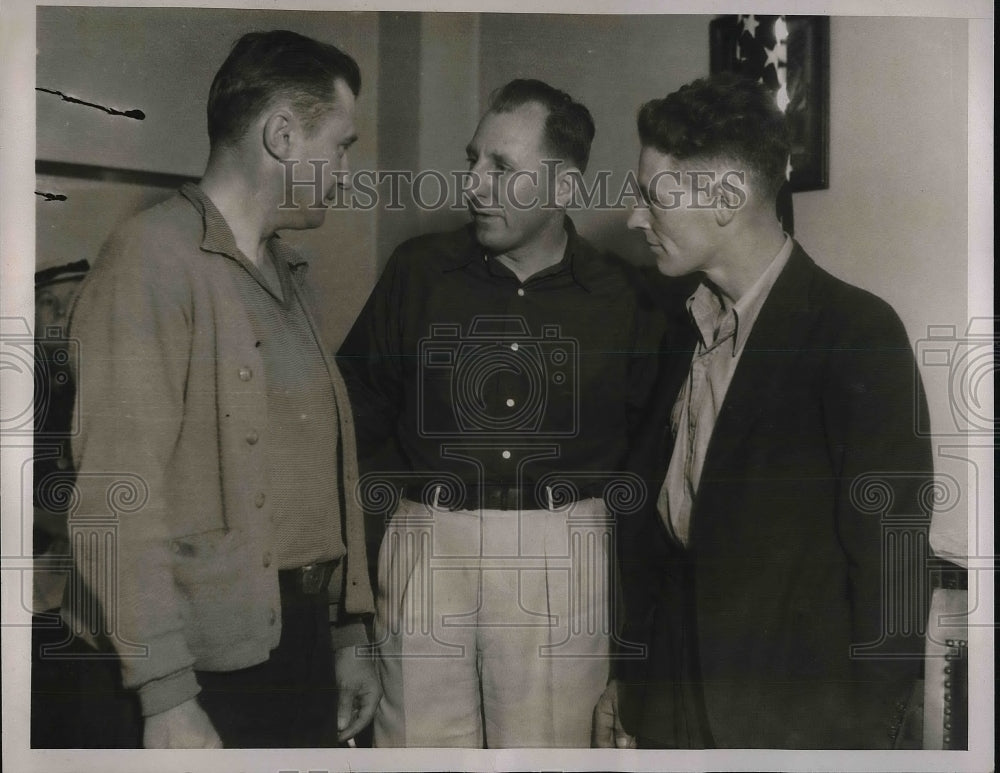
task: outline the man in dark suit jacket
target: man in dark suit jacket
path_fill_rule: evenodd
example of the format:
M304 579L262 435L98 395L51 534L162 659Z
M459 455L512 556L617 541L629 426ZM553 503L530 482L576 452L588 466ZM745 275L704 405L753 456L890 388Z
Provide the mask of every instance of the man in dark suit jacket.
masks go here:
M927 589L925 573L932 468L929 442L915 434L916 418L925 414L907 333L887 303L826 273L784 232L775 216L775 197L785 178L789 147L784 118L766 89L726 74L697 81L639 111L639 181L645 200L628 222L648 240L661 273L673 277L696 275L701 278L667 350L647 437L632 455L652 494L642 518L620 525L626 637L646 644L646 658L623 662L595 710L594 743L605 746L772 748L891 748L920 667Z

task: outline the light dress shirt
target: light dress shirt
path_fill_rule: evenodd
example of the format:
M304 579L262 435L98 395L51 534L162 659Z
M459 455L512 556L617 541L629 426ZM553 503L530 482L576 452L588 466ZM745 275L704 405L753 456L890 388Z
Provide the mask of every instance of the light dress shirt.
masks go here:
M716 421L752 327L774 284L790 257L794 242L787 234L784 244L768 267L749 290L732 307L726 307L716 289L703 281L687 301L688 312L699 333L689 372L672 410L671 425L674 441L673 451L665 479L658 498L658 510L670 534L682 545L688 546L691 514L707 452Z

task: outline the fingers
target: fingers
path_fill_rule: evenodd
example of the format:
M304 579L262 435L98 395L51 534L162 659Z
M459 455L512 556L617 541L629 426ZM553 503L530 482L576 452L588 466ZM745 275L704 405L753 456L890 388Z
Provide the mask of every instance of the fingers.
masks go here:
M633 749L637 748L636 738L617 728L614 730L614 747L618 749Z
M338 739L343 741L346 737L345 732L350 728L354 710L355 690L342 688L338 694L337 719Z
M617 707L617 701L615 701L615 710L613 718L613 731L615 748L622 749L633 749L637 748L636 738L625 731L621 723L620 716Z
M349 699L348 709L342 713L343 701L338 704L338 740L342 742L352 738L371 722L377 709L379 697L378 693L373 691L366 691L353 694Z
M223 743L208 716L194 698L177 706L146 718L145 722L143 743L145 748L187 748L191 749L206 748L223 748Z
M614 730L616 717L613 704L605 693L598 702L593 714L591 744L593 748L614 748L615 744Z
M602 748L635 749L637 745L636 738L625 731L621 723L618 708L618 684L612 680L598 701L593 714L591 743L594 748Z
M212 749L221 749L225 747L222 740L213 729L211 736L205 739L205 745L201 748Z
M615 744L610 718L606 718L602 716L601 720L595 717L591 741L593 748L614 748Z
M351 738L372 721L381 697L381 684L370 659L358 657L353 648L343 648L335 651L335 673L339 691L337 712L338 740L343 741Z

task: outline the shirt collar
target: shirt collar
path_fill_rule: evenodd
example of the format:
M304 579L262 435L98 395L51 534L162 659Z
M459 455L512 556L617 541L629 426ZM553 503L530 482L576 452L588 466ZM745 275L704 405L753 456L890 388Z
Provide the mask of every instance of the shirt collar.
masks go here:
M576 284L586 291L591 293L591 289L582 269L580 256L587 244L578 235L571 219L567 215L564 219L564 226L568 236L562 259L557 263L533 275L529 281L560 274L568 271ZM447 261L442 271L447 273L464 268L479 261L488 268L496 267L514 277L513 272L492 260L475 238L473 225L469 224L467 231L470 237L468 242L451 260Z
M794 245L793 239L786 234L784 243L767 268L745 294L726 313L716 290L703 281L687 302L688 313L698 330L703 348L707 350L732 340L732 356L737 356L744 347L754 324L774 284L790 258Z
M204 234L201 246L203 250L224 255L240 262L250 262L237 246L233 232L224 217L200 187L193 183L184 183L179 192L187 198L202 217L204 226ZM288 264L294 272L306 267L307 263L293 250L285 245L276 233L269 241L269 246L275 256Z

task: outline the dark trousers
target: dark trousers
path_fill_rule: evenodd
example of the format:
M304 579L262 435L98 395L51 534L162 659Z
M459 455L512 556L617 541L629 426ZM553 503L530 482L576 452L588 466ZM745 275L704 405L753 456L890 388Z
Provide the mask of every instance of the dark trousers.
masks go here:
M336 713L338 696L335 684L326 593L306 594L296 588L285 573L281 573L282 631L280 643L266 662L249 668L228 672L196 671L197 679L202 688L198 698L227 748L280 748L337 746Z
M140 748L142 739L142 718L137 694L123 687L119 660L113 653L97 651L71 633L54 612L33 618L31 688L31 748Z

